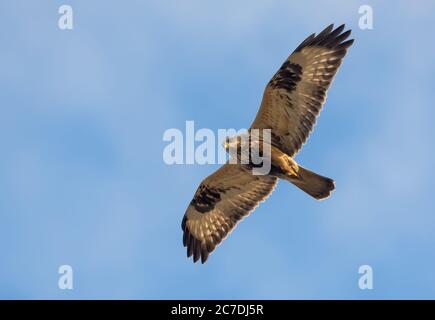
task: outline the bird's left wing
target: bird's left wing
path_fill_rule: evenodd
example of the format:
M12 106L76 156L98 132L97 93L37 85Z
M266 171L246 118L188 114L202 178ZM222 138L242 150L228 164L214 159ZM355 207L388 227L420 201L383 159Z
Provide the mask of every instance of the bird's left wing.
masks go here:
M192 256L195 263L200 257L203 264L206 261L209 255L222 240L226 238L240 220L254 210L259 203L267 198L273 190L277 182L277 178L264 175L253 175L250 169L240 164L231 164L227 163L203 181L198 188L182 220L183 240L184 247L187 247L187 257Z
M352 45L353 40L346 40L350 34L350 30L343 32L344 24L334 30L332 24L317 35L313 34L303 41L288 58L266 86L261 106L251 127L255 129L271 129L272 139L272 144L279 148L290 156L294 156L299 150L308 137L316 121L318 115L326 98L326 93L345 55L347 50Z

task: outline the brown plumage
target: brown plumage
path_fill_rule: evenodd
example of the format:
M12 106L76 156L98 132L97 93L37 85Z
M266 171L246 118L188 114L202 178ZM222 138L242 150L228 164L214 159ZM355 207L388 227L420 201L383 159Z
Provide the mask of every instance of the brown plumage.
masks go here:
M330 25L317 35L313 34L306 38L287 59L266 86L261 106L250 129L271 129L271 157L272 169L268 175L252 175L252 165L232 164L227 163L201 183L184 215L182 223L183 237L183 244L187 249L188 257L193 256L194 263L201 258L203 264L210 254L234 228L238 222L255 209L257 205L271 194L279 178L287 180L316 199L323 199L329 196L334 187L334 181L313 172L298 165L293 158L306 141L316 122L317 117L326 98L326 93L348 49L354 40L346 40L352 31L343 32L344 24L335 29ZM228 142L227 148L236 143L238 139Z

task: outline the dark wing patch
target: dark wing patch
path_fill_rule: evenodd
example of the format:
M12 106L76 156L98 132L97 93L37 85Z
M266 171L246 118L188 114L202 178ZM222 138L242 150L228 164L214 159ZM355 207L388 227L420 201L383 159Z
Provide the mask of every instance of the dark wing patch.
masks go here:
M204 213L210 211L214 208L216 203L221 200L221 193L225 193L225 189L221 188L214 187L203 184L201 184L196 193L190 204L195 207L198 212Z
M269 81L269 86L275 89L283 89L289 91L293 91L296 87L297 82L301 81L302 68L300 65L293 63L287 60L281 67L273 78Z
M302 42L284 63L267 85L263 97L263 101L251 128L272 130L272 143L290 156L294 156L300 149L312 130L326 97L326 93L349 47L353 44L353 39L345 41L349 36L352 30L343 32L345 26L342 25L335 29L330 25L317 35L312 34Z
M201 258L202 264L206 261L209 255L228 235L234 228L238 222L255 209L260 202L266 199L268 195L272 192L276 184L277 179L269 176L254 176L249 169L241 165L233 164L226 164L202 182L198 189L183 218L181 226L183 231L183 244L187 249L187 257L193 256L193 261L196 262Z

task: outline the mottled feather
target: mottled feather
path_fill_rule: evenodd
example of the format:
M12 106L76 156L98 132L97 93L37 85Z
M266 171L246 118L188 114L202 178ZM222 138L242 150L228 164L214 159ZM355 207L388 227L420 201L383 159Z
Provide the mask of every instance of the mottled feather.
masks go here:
M272 130L272 143L291 157L298 152L307 139L314 125L326 98L326 93L346 53L347 49L353 43L353 39L345 41L350 36L351 30L344 32L344 24L334 30L332 24L317 35L313 34L305 39L288 58L266 86L261 105L251 128Z
M193 256L194 263L201 258L202 264L206 261L209 255L234 228L238 222L255 209L258 204L269 196L273 190L277 182L277 178L270 176L262 175L260 176L252 175L252 171L246 166L234 164L226 164L203 181L198 188L192 201L187 209L182 222L183 238L183 244L187 249L187 257Z

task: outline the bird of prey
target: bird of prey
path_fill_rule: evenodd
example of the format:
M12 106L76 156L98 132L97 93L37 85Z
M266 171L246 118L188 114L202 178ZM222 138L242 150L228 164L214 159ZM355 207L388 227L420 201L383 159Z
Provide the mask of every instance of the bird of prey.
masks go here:
M333 180L317 174L297 164L293 159L310 134L326 98L326 93L348 49L354 40L347 40L352 30L343 31L346 26L342 25L336 28L331 24L318 34L309 35L290 55L266 86L260 108L250 129L271 129L271 171L265 175L253 175L250 164L232 164L228 162L201 182L182 219L183 244L187 249L187 257L193 256L193 261L205 262L209 255L234 228L238 222L251 212L272 193L279 179L287 180L316 199L323 199L329 196L335 186ZM236 143L240 143L240 139L227 139L224 145L227 150Z

